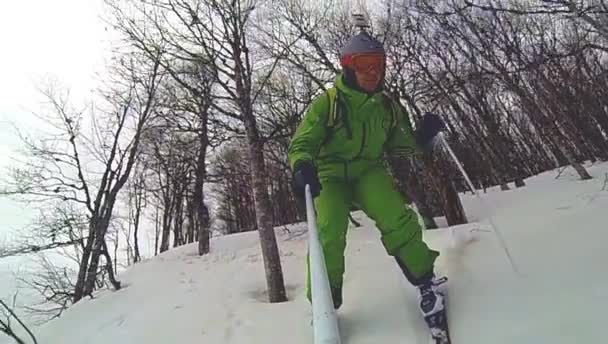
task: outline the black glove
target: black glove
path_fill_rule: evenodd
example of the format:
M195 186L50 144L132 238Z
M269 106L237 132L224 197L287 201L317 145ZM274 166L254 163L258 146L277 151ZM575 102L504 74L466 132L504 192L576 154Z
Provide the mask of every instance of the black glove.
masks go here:
M302 200L305 200L305 188L307 184L310 185L311 194L313 198L317 197L320 193L321 185L318 178L316 169L313 164L309 161L300 161L295 164L294 168L293 179L293 189L296 196L297 197Z
M422 118L419 129L416 132L416 140L417 144L424 148L428 148L434 137L441 131L446 130L446 125L444 121L437 115L432 113L426 113Z

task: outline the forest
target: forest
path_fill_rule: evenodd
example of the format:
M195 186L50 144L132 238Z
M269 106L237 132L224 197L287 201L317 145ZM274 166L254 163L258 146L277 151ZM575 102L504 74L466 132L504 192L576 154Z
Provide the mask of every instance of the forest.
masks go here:
M414 129L425 112L437 113L449 125L445 137L479 191L496 186L504 190L526 187L525 178L556 168L573 166L582 180L591 178L583 164L608 160L608 3L601 1L538 0L525 2L500 1L373 0L368 2L283 0L105 0L107 26L119 35L105 81L85 108L72 105L68 91L53 83L40 88L48 103L41 115L48 124L47 136L22 135L24 151L21 165L13 166L0 185L0 195L25 202L40 210L38 218L18 240L0 247L0 257L56 250L69 258L65 264L42 262L43 272L26 281L48 301L42 310L50 317L59 316L63 310L101 288L121 289L119 271L146 258L141 252L143 231L152 232L154 255L185 244L197 243L200 256L213 249L211 237L245 231L259 231L270 302L285 301L285 289L274 228L306 219L291 190L292 174L287 162L288 143L312 100L330 86L340 71L338 53L341 46L356 30L352 23L352 13L362 13L369 18L373 35L383 42L387 51L386 91L406 108ZM386 160L400 190L416 206L428 228L436 227L433 218L445 216L450 225L468 222L457 194L471 191L447 153Z

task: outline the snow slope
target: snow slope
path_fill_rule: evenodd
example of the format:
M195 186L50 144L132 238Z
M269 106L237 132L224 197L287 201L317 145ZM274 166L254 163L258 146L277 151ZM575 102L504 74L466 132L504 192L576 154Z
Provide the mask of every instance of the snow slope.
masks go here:
M441 271L448 275L450 323L454 344L521 343L598 343L604 341L602 322L608 305L606 263L608 258L606 222L608 205L608 190L602 191L608 164L598 164L588 169L595 178L590 181L579 181L569 169L556 181L556 170L527 180L528 187L504 192L492 190L482 196L491 208L489 215L470 194L462 196L471 224L425 232L425 238L430 245L442 252L439 262ZM264 300L265 280L257 233L245 233L218 238L213 241L213 253L204 257L197 257L196 246L184 246L137 265L121 276L126 288L117 292L103 291L95 299L81 302L66 312L64 316L38 329L39 343L83 344L240 343L312 343L311 315L304 288L305 274L306 234L304 224L289 226L289 232L277 228L285 278L290 302L271 305ZM372 222L361 213L354 213L364 224L363 228L351 228L348 236L344 304L339 313L343 344L379 343L429 343L417 309L415 290L405 281L393 259L386 255ZM492 216L504 235L521 274L515 274L485 218Z

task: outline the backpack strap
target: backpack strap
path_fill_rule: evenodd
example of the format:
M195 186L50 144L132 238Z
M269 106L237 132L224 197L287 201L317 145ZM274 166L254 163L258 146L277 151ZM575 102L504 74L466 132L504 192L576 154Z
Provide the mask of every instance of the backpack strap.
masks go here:
M337 99L338 93L336 88L333 87L326 90L326 94L328 98L328 117L326 125L327 129L332 129L336 124L338 116L338 110L339 100Z
M341 93L335 86L326 90L326 94L328 98L328 116L326 124L326 136L323 142L324 143L328 142L334 134L334 130L339 126L342 121L347 131L347 137L352 140L352 130L349 121L348 116L345 115L345 106L342 99Z

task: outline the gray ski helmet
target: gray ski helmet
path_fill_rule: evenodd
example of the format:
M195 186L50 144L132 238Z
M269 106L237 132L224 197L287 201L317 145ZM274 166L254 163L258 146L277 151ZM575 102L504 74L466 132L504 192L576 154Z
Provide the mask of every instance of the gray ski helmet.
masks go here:
M350 56L355 54L368 53L372 53L385 54L385 50L382 43L375 39L365 32L362 32L349 39L343 47L340 52L340 56L341 60L346 56Z

